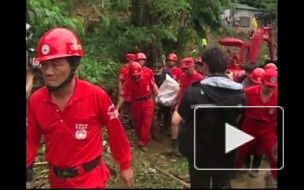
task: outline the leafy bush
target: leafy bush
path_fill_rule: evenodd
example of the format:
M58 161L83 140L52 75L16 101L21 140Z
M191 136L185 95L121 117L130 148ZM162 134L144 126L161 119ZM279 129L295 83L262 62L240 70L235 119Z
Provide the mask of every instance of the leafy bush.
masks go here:
M82 26L82 22L79 18L75 17L69 17L68 15L64 14L64 11L62 11L62 4L54 3L50 0L28 0L27 2L27 6L28 21L32 27L31 30L32 30L34 34L33 38L37 41L45 32L55 27L65 27L71 29L76 32L76 33L81 35L82 31L83 33Z
M35 44L43 34L43 33L55 27L65 27L74 31L79 37L83 47L85 55L79 70L79 77L102 86L116 86L120 64L124 59L125 53L135 53L141 51L145 53L148 59L148 66L163 55L172 52L177 53L180 58L187 56L198 56L197 47L199 47L201 38L206 36L206 31L211 29L214 34L222 27L220 15L224 7L228 6L232 0L204 0L204 4L196 0L160 0L156 1L128 0L67 0L63 1L55 0L28 0L27 22L32 25L33 36Z
M103 61L104 62L99 62L95 59L88 57L84 57L80 66L79 73L79 78L86 80L92 83L100 86L101 85L105 85L112 87L117 85L118 81L118 74L117 74L121 65L112 61L108 59Z

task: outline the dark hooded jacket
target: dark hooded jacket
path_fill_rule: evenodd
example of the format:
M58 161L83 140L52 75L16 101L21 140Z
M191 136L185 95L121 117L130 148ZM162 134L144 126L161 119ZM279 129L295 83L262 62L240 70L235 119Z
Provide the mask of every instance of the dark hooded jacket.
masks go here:
M241 108L207 108L197 109L199 106L236 106L245 105L245 98L242 85L231 80L224 76L214 75L206 78L199 82L193 83L192 86L188 88L178 108L178 112L183 119L184 122L180 129L178 138L179 150L183 155L189 159L194 159L194 133L196 141L195 145L196 155L196 166L200 168L233 168L236 157L236 151L234 150L226 154L225 151L225 124L229 124L234 127L238 128L238 124L237 120L243 111ZM196 115L194 116L194 111L196 109ZM194 123L196 126L194 131Z

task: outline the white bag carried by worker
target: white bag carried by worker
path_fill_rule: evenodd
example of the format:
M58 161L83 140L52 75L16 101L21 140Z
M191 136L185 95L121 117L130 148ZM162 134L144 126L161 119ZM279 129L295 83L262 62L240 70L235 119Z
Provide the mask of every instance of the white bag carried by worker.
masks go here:
M165 81L162 84L159 89L158 97L157 98L157 102L162 104L165 106L171 106L174 101L176 98L178 94L180 88L178 82L175 81L172 77L167 74L166 73L166 77Z

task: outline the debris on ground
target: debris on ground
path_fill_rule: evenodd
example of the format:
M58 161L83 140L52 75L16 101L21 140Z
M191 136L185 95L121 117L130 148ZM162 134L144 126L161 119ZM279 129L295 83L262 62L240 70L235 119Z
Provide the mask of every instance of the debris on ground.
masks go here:
M131 143L132 161L132 167L134 174L134 184L133 188L139 189L142 188L164 188L181 189L190 188L189 182L188 165L187 160L184 158L171 155L163 155L170 142L170 137L161 142L153 140L152 139L148 147L150 151L147 153L142 152L137 146L137 140L134 134L134 129L129 129L125 131ZM106 188L125 188L119 176L119 165L114 160L111 153L107 137L106 131L103 132L103 160L111 173L111 177ZM45 145L43 145L39 151L39 154L34 165L34 174L35 172L33 183L34 188L41 189L49 188L47 176L48 176L48 163L44 160L43 156ZM265 188L264 171L260 171L257 178L253 179L246 175L232 181L233 188ZM267 161L263 160L264 165L260 167L268 168Z

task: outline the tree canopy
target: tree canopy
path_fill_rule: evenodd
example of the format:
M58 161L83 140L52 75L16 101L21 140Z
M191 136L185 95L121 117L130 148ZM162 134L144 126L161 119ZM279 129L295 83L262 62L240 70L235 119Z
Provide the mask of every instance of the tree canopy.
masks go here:
M96 84L117 85L117 73L119 68L124 61L124 55L127 53L135 53L140 51L146 54L148 61L147 63L150 67L156 60L169 53L177 53L180 59L187 56L198 56L198 51L192 51L199 49L202 38L206 37L207 33L218 34L222 35L221 31L226 30L223 20L221 16L224 10L232 7L233 3L244 3L259 8L265 9L271 14L275 14L276 6L275 0L162 0L67 0L63 1L55 0L27 0L27 22L32 26L32 30L34 34L34 43L37 43L42 34L48 30L55 27L66 27L72 29L79 37L83 45L85 55L79 73L80 77Z

